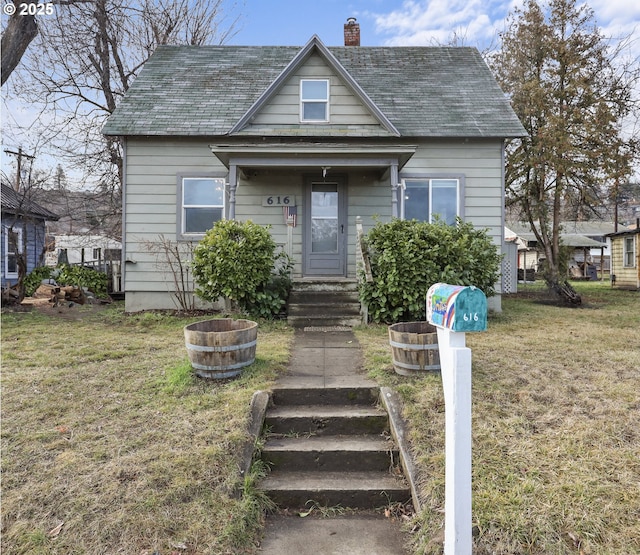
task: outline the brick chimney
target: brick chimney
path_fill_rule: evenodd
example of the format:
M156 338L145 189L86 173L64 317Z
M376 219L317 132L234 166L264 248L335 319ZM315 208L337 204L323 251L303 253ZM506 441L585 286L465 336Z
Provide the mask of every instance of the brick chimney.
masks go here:
M354 17L350 17L344 25L344 46L360 46L360 27L356 20Z

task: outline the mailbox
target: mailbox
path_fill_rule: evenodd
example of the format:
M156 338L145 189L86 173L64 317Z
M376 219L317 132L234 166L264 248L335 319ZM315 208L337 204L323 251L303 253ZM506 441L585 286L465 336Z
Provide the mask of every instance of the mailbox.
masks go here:
M456 332L464 332L485 331L487 327L487 303L485 294L479 289L473 286L458 286L441 283L436 283L430 287L427 293L427 320L433 325Z

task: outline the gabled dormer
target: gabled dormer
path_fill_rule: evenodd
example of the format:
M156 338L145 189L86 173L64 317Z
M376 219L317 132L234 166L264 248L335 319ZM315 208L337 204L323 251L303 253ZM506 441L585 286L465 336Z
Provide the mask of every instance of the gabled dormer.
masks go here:
M340 137L359 136L393 137L401 135L384 113L369 97L363 89L315 34L234 126L230 132L231 135L304 136Z

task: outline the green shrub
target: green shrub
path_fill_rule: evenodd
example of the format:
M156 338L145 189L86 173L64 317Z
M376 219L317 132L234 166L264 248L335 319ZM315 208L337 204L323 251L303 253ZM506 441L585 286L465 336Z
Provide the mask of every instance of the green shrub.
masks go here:
M107 297L108 275L93 269L80 266L72 266L64 264L57 268L57 276L54 272L56 283L59 285L75 286L85 288L93 292L97 298L103 298Z
M25 279L25 293L28 297L33 295L43 280L53 278L58 286L75 286L85 288L93 292L99 298L103 298L107 297L108 276L104 272L99 272L91 268L63 264L54 269L45 266L35 268Z
M280 313L285 304L291 284L289 274L291 266L288 256L284 253L276 253L277 247L267 228L249 221L222 220L215 223L195 248L192 266L197 295L204 300L215 302L221 297L227 298L237 303L241 310L251 315L269 318Z
M29 297L33 296L35 292L42 282L44 280L51 278L52 268L45 266L40 266L35 268L26 276L24 281L25 289L25 295Z
M494 285L498 281L501 256L486 231L474 229L472 225L458 220L454 227L441 222L431 223L395 219L388 223L377 223L366 237L374 282L360 284L360 300L367 305L372 321L391 323L395 322L424 320L426 310L425 299L428 288L435 283L440 282L456 285L473 285L479 288L488 296L495 294Z

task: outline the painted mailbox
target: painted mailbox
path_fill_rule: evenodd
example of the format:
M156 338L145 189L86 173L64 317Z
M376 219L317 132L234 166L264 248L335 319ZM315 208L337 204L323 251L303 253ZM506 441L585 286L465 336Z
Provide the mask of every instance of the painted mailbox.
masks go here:
M427 293L427 319L432 325L458 332L472 332L485 331L487 327L487 302L485 294L478 288L471 286L458 286L441 283L436 283L430 287Z
M437 331L445 405L445 530L444 555L472 555L473 550L472 529L472 495L471 370L471 350L465 346L465 332L485 331L487 327L487 302L484 293L475 287L453 285L438 283L430 287L427 293L427 321L437 327Z

